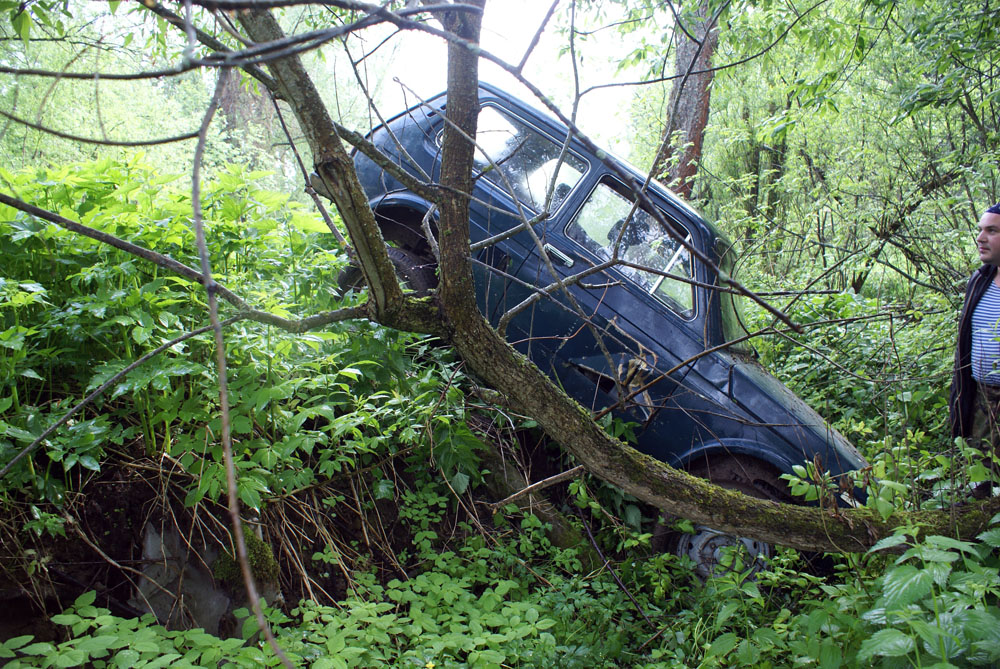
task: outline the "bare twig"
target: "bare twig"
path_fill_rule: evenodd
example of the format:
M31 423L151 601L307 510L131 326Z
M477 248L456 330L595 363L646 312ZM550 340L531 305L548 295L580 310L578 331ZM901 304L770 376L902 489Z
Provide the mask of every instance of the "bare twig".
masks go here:
M602 552L589 526L580 509L576 509L580 516L582 524L588 535L593 547L621 590L630 600L637 611L651 627L655 626L631 593L622 581L615 570Z
M219 320L216 287L212 279L209 255L205 238L200 203L200 167L209 128L218 106L221 95L230 72L228 68L220 71L215 91L200 128L194 158L192 174L192 199L193 219L204 284L208 297L208 306L215 339L219 388L223 454L225 463L229 512L232 524L235 551L240 565L248 598L260 630L276 655L288 669L293 669L293 666L278 644L265 617L249 562L241 518L236 474L232 450L231 431L227 382L225 345L222 326Z
M139 147L165 144L197 138L197 131L164 138L146 140L124 141L111 140L83 137L62 132L21 118L0 110L0 115L11 121L45 133L69 140L84 143L108 146L131 147ZM92 74L91 78L96 78Z
M547 478L530 485L523 489L497 502L490 504L493 509L499 508L520 497L531 494L566 480L575 478L585 471L585 467L581 464L571 469Z
M342 246L344 248L350 250L350 245L333 221L315 190L311 186L308 172L292 137L273 91L268 92L280 124L289 144L291 150L298 164L306 185L306 192L310 195L328 228Z
M96 240L151 262L199 284L204 284L203 275L196 270L172 258L106 233L75 222L49 211L0 193L0 204L4 204L60 226L66 229ZM293 333L300 333L338 321L367 317L363 307L352 307L320 313L298 320L287 319L252 307L242 298L220 284L214 283L214 291L229 303L241 310L243 317L254 321L272 325Z

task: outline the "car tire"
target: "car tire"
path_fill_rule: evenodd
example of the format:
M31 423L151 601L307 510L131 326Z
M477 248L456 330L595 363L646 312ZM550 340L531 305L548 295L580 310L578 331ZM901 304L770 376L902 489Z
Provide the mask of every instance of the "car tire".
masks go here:
M697 524L694 533L672 532L665 535L661 543L662 548L680 556L686 556L692 560L696 573L704 580L737 569L751 577L763 569L775 550L770 543L747 537L736 536ZM787 503L792 500L784 491L787 486L780 478L778 471L771 466L747 456L729 455L696 460L688 470L691 474L707 480L716 485L757 498ZM733 555L726 555L726 548L734 548Z
M435 271L435 264L407 250L394 247L386 247L389 257L394 266L396 275L402 283L404 290L413 291L417 296L422 297L430 294L437 287L437 277ZM349 291L358 290L366 285L363 273L357 265L352 264L340 272L337 281L340 296L346 295Z

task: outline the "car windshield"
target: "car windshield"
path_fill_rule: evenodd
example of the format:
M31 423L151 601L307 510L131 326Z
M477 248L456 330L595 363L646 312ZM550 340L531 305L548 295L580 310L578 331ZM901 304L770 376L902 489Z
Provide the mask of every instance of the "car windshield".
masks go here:
M561 146L495 107L486 105L482 108L478 120L476 164L485 178L509 193L536 212L544 211L548 192L552 193L548 211L555 211L574 188L586 170L586 163L574 155L563 151Z
M603 260L615 257L622 263L618 269L644 290L667 304L685 319L694 315L694 288L689 281L693 276L693 266L689 252L678 240L684 239L689 245L692 237L679 226L665 226L646 210L637 208L624 186L616 182L606 180L598 185L567 229L567 235ZM667 220L663 211L658 211L660 218Z
M752 352L752 347L749 341L742 338L748 334L744 325L745 321L742 312L742 297L729 292L719 291L723 331L723 335L726 342L738 342L732 345L729 349L744 353ZM721 236L716 239L715 249L720 271L723 275L735 278L735 261L736 251L733 244Z

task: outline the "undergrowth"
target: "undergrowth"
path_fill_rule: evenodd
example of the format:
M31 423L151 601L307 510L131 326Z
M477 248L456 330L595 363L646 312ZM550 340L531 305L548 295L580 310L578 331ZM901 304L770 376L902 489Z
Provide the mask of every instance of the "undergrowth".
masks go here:
M581 478L565 488L565 512L579 506L608 564L587 572L581 547L554 547L543 521L512 506L492 510L477 497L484 473L479 456L484 439L502 441L526 421L478 401L458 361L432 341L360 322L338 323L317 332L294 335L242 320L226 328L239 499L254 525L273 550L285 599L266 610L280 645L296 665L318 667L691 667L990 666L1000 662L999 526L972 542L919 535L918 528L904 528L865 555L838 557L835 572L822 578L804 571L796 552L783 549L753 581L735 573L701 582L686 559L649 550L652 512L611 486ZM11 471L0 488L6 578L42 582L63 565L59 548L97 520L88 506L103 486L134 484L150 491L133 510L142 524L170 522L185 535L231 550L220 502L226 493L218 437L221 430L211 340L199 335L138 369ZM0 353L0 463L5 463L85 394L147 351L205 323L201 289L133 258L5 207L0 210ZM758 343L763 360L864 450L871 463L869 504L882 512L959 503L989 473L974 449L942 440L943 382L948 356L929 355L951 313L933 300L891 316L859 319L878 310L874 302L846 294L803 300L793 318L804 323L847 318L839 327L811 331L807 341L769 340ZM256 187L258 176L233 167L205 188L206 223L220 281L262 308L292 318L343 305L330 286L346 261L322 226L285 197ZM199 630L167 630L152 618L112 615L109 594L78 591L63 612L51 617L59 632L48 641L23 634L0 643L0 659L10 666L275 666L278 662L244 609L231 639ZM137 158L0 176L22 199L194 264L186 192ZM139 536L126 536L117 548L96 534L87 539L116 561L132 560ZM803 463L791 482L807 495L824 476ZM817 352L838 359L845 372L835 375L815 364ZM35 585L40 604L49 591Z

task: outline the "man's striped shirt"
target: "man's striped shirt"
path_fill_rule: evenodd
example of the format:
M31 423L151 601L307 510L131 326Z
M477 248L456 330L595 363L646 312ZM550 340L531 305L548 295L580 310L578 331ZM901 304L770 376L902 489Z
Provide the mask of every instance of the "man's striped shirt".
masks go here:
M972 344L971 357L973 378L980 383L1000 386L1000 288L992 281L974 309L972 320Z

